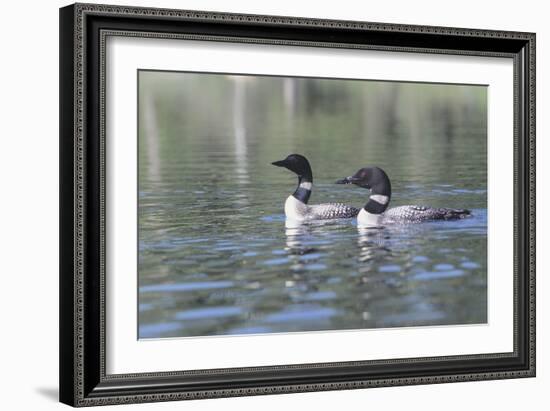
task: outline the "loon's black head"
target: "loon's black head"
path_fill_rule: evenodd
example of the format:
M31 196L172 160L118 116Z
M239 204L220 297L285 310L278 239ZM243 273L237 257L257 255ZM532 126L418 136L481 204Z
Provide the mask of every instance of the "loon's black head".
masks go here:
M372 190L373 194L381 194L389 197L391 194L391 184L388 176L380 167L366 167L360 169L354 174L352 176L346 177L340 180L336 181L336 184L354 184L360 187Z
M307 159L303 156L299 154L290 154L283 160L273 162L272 164L279 167L284 167L297 174L301 178L309 180L307 181L312 181L312 171L309 163Z
M363 208L369 214L380 215L386 210L389 204L391 196L391 184L388 176L380 167L366 167L360 169L353 175L340 180L336 181L337 184L354 184L371 190L371 194L368 201Z

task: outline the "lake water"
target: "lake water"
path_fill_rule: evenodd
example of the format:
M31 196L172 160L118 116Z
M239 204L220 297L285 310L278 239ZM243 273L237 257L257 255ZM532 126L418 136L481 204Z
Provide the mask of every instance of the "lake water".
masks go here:
M271 78L175 73L139 72L139 338L150 338L486 323L487 319L487 200L486 87L355 81ZM370 164L383 167L391 178L393 191L390 207L406 204L469 208L474 216L464 220L388 226L383 229L359 231L354 220L342 220L285 228L283 204L296 187L296 177L289 171L269 164L292 153L304 154L313 167L314 185L310 204L337 201L360 207L367 201L369 191L353 186L335 185L334 181Z

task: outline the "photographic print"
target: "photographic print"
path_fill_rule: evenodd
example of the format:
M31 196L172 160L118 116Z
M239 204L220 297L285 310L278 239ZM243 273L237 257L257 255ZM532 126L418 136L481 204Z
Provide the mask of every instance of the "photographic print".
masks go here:
M60 173L59 401L74 406L105 405L517 378L535 377L535 33L433 26L85 4L76 4L60 8Z
M139 339L187 337L479 324L487 323L487 86L474 84L448 84L139 70L138 77L138 227Z

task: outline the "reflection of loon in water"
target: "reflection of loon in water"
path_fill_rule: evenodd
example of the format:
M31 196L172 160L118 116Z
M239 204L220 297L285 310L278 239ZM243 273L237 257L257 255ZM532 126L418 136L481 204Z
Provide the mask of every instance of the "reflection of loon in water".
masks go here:
M382 260L391 254L391 249L388 248L386 244L387 242L385 236L384 230L375 230L358 227L358 233L357 242L359 249L359 253L358 260L363 263L369 262L373 263L378 260Z
M306 247L303 242L305 237L309 232L308 227L300 224L299 223L293 224L287 222L285 225L286 245L286 251L291 255L302 255L317 251L315 248L310 247Z
M337 184L354 184L372 191L368 201L358 214L357 218L358 226L363 227L378 227L390 223L409 223L438 220L454 220L464 218L470 215L470 211L465 209L436 208L414 205L408 205L396 207L387 210L391 197L391 184L388 176L380 167L366 167L359 170L353 175L340 180L336 181Z
M330 203L315 205L307 205L311 193L313 181L312 172L309 162L304 156L297 154L291 154L283 160L274 162L272 164L280 167L284 167L295 173L298 177L298 186L294 193L287 198L284 207L286 218L295 221L305 221L323 219L328 219L351 218L357 216L359 209L340 203Z
M299 223L292 224L287 221L285 225L286 243L285 251L287 252L290 263L289 268L293 274L285 281L285 285L293 287L299 285L301 292L312 291L317 291L317 286L309 281L307 275L308 269L308 265L320 258L320 256L314 255L319 249L308 244L308 240L311 234L310 226ZM310 253L313 258L303 258Z

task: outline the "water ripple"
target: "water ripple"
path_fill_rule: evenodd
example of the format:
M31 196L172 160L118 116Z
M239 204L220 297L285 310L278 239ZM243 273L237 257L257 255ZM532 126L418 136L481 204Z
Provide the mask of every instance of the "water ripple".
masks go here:
M166 292L186 292L202 290L210 290L224 288L228 288L234 286L234 281L219 281L215 282L206 282L184 283L156 284L139 287L139 293Z

